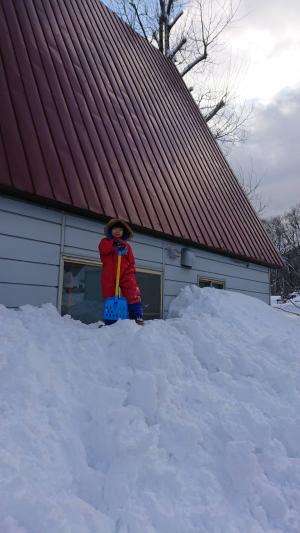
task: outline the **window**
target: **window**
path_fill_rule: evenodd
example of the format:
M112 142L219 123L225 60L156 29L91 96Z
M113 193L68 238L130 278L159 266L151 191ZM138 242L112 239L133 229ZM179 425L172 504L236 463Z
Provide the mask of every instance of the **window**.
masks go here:
M137 269L136 277L142 294L142 299L144 311L144 317L146 320L149 319L161 318L162 314L162 276L160 272L151 271L149 270Z
M62 294L61 315L69 314L74 318L88 324L102 319L102 308L103 308L100 283L99 284L100 266L95 263L82 263L75 261L70 261L64 260L64 272Z
M67 314L78 320L88 324L102 320L103 302L101 291L100 278L101 264L97 262L80 260L65 257L63 265L64 272L63 281L61 303L61 315ZM162 276L160 272L142 269L137 269L137 280L141 290L144 310L144 319L161 318L162 302Z
M198 283L199 287L203 288L204 287L211 287L219 289L224 289L225 285L225 282L222 280L211 279L207 278L201 278L203 277L199 278L198 279Z

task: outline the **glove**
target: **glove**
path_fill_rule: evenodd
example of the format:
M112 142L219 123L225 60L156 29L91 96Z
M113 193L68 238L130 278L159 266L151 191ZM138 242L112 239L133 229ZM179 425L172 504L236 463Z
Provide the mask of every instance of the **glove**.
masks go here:
M120 239L115 239L114 242L114 246L118 248L124 248L125 246L124 242Z
M118 253L118 255L125 255L127 252L127 247L125 242L120 239L115 239L114 241L114 245L117 249Z

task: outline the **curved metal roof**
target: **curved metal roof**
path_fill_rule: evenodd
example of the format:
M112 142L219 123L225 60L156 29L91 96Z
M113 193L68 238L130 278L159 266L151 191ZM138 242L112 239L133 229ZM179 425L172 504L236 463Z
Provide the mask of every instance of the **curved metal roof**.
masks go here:
M208 128L197 106L173 64L158 51L97 0L0 0L0 47L1 51L0 78L0 186L3 190L24 194L29 198L53 202L92 214L124 218L136 226L240 258L272 266L282 266L281 258L269 239Z

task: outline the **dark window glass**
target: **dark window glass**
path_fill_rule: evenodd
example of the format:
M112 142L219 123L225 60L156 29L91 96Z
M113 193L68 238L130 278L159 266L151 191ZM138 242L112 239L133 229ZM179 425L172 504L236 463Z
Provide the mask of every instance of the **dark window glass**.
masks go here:
M203 288L204 287L213 287L219 289L223 289L224 287L224 281L210 279L200 278L198 283L199 287Z
M62 304L61 309L62 315L68 314L73 318L88 324L102 320L103 305L103 301L101 293L100 276L101 266L65 261L64 264L64 274L62 296ZM141 290L144 313L145 320L161 317L161 275L155 273L138 271L137 274L137 280Z
M142 299L144 311L144 319L153 319L161 317L161 299L162 295L161 282L161 275L153 273L138 271L136 275L139 286L141 290L142 295Z
M100 266L65 262L64 265L64 274L62 298L62 308L61 306L62 315L69 314L74 318L88 324L102 320L102 308L103 308L100 283Z
M199 287L201 288L209 286L209 287L211 286L209 281L200 280L199 283Z
M211 286L218 289L223 289L224 287L224 282L220 281L212 281L212 282Z

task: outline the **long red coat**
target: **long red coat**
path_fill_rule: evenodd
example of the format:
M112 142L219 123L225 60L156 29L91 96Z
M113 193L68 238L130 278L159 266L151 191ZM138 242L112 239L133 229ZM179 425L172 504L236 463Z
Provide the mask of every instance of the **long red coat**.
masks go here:
M117 251L112 238L103 238L99 244L99 248L100 258L103 266L102 269L101 279L102 293L104 299L115 295L115 288L117 264ZM122 295L127 299L128 303L135 303L140 301L140 291L136 279L136 274L135 261L131 246L127 242L123 241L127 249L127 253L121 256L120 285Z

